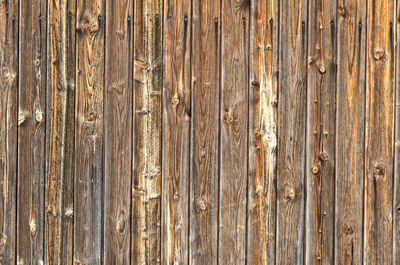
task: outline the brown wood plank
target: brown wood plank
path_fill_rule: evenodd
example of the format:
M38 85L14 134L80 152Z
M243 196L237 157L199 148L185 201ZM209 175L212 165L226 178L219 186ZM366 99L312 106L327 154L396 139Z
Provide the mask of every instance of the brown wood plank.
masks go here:
M348 0L337 4L337 91L336 156L335 173L336 177L335 198L335 255L334 259L337 264L362 264L363 226L363 183L364 179L365 107L365 59L366 37L366 6L362 0Z
M46 202L45 260L46 264L72 264L73 232L73 192L74 164L75 98L75 2L63 0L61 1L51 1L48 6L48 39L49 43L48 60L48 87L47 96L48 100L47 125L47 132L46 140L48 144L46 192L45 196Z
M0 2L0 263L5 264L14 264L16 261L15 253L16 241L16 209L17 173L17 127L18 105L18 62L19 8L18 1L14 0Z
M77 47L76 100L76 137L75 141L76 165L74 188L75 195L74 234L74 264L100 264L101 260L102 216L102 211L103 147L103 105L104 83L104 62L105 58L104 49L104 16L105 2L101 0L91 1L77 0L77 30L76 43Z
M305 183L305 149L306 107L306 94L307 68L306 64L307 48L307 1L301 0L297 1L280 1L280 21L279 88L279 113L277 169L277 242L277 264L303 264L304 221Z
M222 114L220 145L220 160L219 217L219 264L245 264L246 257L247 183L247 153L248 131L248 88L249 27L249 1L238 0L240 1L222 1L221 28L221 103L220 110Z
M393 264L397 264L400 259L400 234L399 236L400 228L400 50L398 47L398 43L400 43L400 4L397 0L396 13L397 18L396 21L396 42L397 40L396 49L396 69L395 106L395 139L394 162L394 191L393 220L394 224L393 239Z
M336 1L310 1L308 8L308 64L307 101L308 117L306 139L307 137L306 184L306 221L305 264L332 264L334 253L334 219L335 185L335 165L336 97L336 16L337 12Z
M133 5L132 0L125 0L121 1L106 1L106 39L105 43L106 57L105 77L106 91L104 101L104 133L105 157L104 212L104 264L130 264L130 250L131 228L130 222L131 206L132 154L133 104L132 79L132 30L133 26L132 15Z
M161 94L162 90L163 34L163 9L162 0L135 0L134 47L134 120L135 124L134 147L135 152L133 188L132 237L131 264L160 264L161 260L161 153L162 98Z
M393 230L393 166L394 144L394 134L395 66L395 29L393 25L395 18L395 0L369 0L368 4L367 23L367 38L366 107L365 176L364 247L364 264L392 264L393 256L392 246Z
M193 0L192 43L192 107L191 154L190 193L190 239L189 264L217 264L218 260L218 183L219 169L218 165L219 133L220 69L220 1L206 0L208 1Z
M161 264L188 264L189 210L189 171L191 106L190 75L191 20L191 1L175 0L177 1L164 1L164 21L165 29L164 36L165 40L164 57L163 115L163 166L162 229L162 259Z
M273 0L265 1L252 0L251 5L250 54L249 125L249 169L248 204L249 210L247 264L275 264L276 229L276 162L277 140L277 125L278 67L278 20L279 16L278 9L278 1Z
M44 258L44 190L46 158L45 153L46 122L45 124L46 102L47 64L47 37L46 33L47 1L38 1L32 2L20 1L20 44L28 43L31 45L20 45L20 55L23 61L20 65L19 72L19 115L18 144L18 184L17 251L17 261L21 264L43 264Z

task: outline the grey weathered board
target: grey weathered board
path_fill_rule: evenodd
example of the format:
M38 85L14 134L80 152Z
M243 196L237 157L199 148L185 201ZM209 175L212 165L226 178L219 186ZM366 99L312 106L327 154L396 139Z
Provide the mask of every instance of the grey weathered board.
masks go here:
M205 264L398 264L400 260L400 49L396 48L400 40L400 2L393 0L95 0L54 0L50 1L2 0L0 4L0 265L47 264Z

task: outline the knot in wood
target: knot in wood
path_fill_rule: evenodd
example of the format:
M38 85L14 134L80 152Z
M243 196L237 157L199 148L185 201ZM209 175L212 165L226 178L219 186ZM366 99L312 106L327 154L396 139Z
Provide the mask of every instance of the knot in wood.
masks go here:
M323 152L318 155L319 160L324 162L328 160L329 159L329 155L325 152Z
M260 129L256 129L254 132L254 136L258 138L259 137L263 135L263 133Z
M320 171L320 166L319 165L315 165L314 167L313 165L312 172L313 175L318 175Z
M122 219L118 220L117 221L115 226L115 230L119 233L123 233L125 229L125 224L124 220L120 220Z
M375 166L374 171L375 175L384 175L385 172L384 167L382 164L379 164Z
M293 188L292 187L289 191L288 196L292 201L295 197L295 192Z
M340 6L339 5L338 10L339 15L344 16L346 15L346 10L344 6Z
M36 220L32 219L29 225L30 229L30 231L31 237L35 237L36 231L36 226L35 221Z
M39 111L35 113L35 118L38 123L41 123L43 120L43 113L40 111Z
M256 80L252 80L254 81L251 81L251 85L254 86L259 87L259 82L256 81Z
M347 225L344 230L345 234L349 235L352 234L353 234L353 230L351 226Z
M95 120L97 115L95 111L90 111L88 114L88 120L91 121Z
M376 60L380 60L384 58L385 54L384 50L381 48L377 48L374 52L374 57Z
M200 210L205 211L207 209L207 205L205 201L201 199L197 199L196 201L196 205Z
M320 64L318 67L318 71L322 74L324 74L326 71L326 67L325 69L324 65Z
M232 115L227 112L224 114L224 118L225 122L230 123L234 120L233 119Z
M180 101L179 95L176 95L172 97L172 103L173 105L177 105L181 102Z

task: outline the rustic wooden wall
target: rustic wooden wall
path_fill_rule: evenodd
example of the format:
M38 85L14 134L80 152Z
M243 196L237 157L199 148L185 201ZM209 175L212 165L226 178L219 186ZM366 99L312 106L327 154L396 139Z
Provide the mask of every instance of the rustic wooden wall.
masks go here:
M0 265L49 264L93 265L102 264L201 264L298 264L400 264L400 51L396 45L400 37L400 1L392 0L51 0L1 0L0 5Z

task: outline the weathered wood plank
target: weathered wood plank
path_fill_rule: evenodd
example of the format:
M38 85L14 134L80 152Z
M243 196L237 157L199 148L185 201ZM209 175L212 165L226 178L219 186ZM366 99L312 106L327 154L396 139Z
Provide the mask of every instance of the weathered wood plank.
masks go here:
M104 62L105 58L104 49L104 16L105 2L101 0L91 1L77 0L77 30L76 43L77 47L76 100L76 136L75 143L76 162L74 189L75 194L74 235L74 264L100 264L101 260L102 204L103 154L103 105L104 83Z
M367 39L366 105L365 176L364 246L364 264L392 264L393 256L392 246L393 230L393 171L394 137L395 67L395 40L395 29L393 25L395 18L395 0L368 0Z
M310 1L308 8L308 56L307 109L308 117L306 139L307 137L306 180L306 221L305 264L332 264L334 253L334 213L335 191L335 155L336 83L336 16L337 12L336 1Z
M191 1L176 0L174 1L164 1L164 23L165 27L164 38L164 63L163 112L163 168L162 227L162 259L161 264L188 264L189 214L189 183L190 145L191 104L190 77L191 20Z
M247 182L247 154L248 132L248 93L249 85L248 78L249 36L249 1L241 0L237 1L222 1L221 30L221 101L220 110L222 114L221 120L220 155L219 220L219 253L219 264L244 264L246 260Z
M16 218L17 160L17 133L18 99L18 39L19 31L18 27L19 23L19 10L18 1L14 0L0 2L0 263L5 264L14 264L16 260L15 254L16 240Z
M279 115L277 169L277 232L277 264L303 264L304 221L305 217L304 208L305 196L304 192L305 184L305 146L306 116L306 94L307 68L306 64L307 48L307 1L301 0L297 1L280 1L280 21L279 88Z
M362 0L348 0L337 5L337 83L336 148L336 158L335 173L336 177L335 200L335 254L334 259L337 264L362 264L363 226L363 198L365 125L365 67L366 29L366 6Z
M133 4L132 0L124 0L122 1L106 1L106 40L105 44L106 56L106 78L105 82L106 86L104 116L104 152L105 181L104 188L104 260L104 264L130 264L130 258L131 227L130 223L131 207L132 154L133 104L132 71L132 16Z
M161 153L162 98L161 94L162 90L163 34L163 0L135 0L134 47L134 107L135 137L134 144L135 156L134 163L132 227L132 252L131 264L160 264L161 260Z
M219 129L220 79L220 1L206 0L208 1L193 0L192 45L192 107L191 154L190 193L190 241L189 264L217 264L218 238L218 185L219 169L218 165L219 157Z
M263 1L252 0L251 5L250 22L250 59L249 63L250 71L249 106L249 158L248 215L248 237L247 264L275 264L276 229L276 162L277 140L277 119L278 73L278 20L279 16L278 9L278 0Z
M47 91L48 105L47 119L46 123L48 132L46 138L48 145L46 192L45 196L46 204L45 259L45 264L71 264L73 255L73 192L74 164L75 98L75 1L60 0L48 2L48 42L48 87Z
M393 220L394 224L393 239L393 264L397 264L398 261L400 261L400 234L399 236L400 228L400 50L398 47L398 43L400 43L400 2L397 0L396 13L396 59L395 57L396 62L396 66L395 103L395 138L394 161L394 191Z
M46 106L47 60L47 34L47 22L47 1L41 1L20 1L20 56L24 62L19 65L19 114L18 143L18 182L17 249L17 264L43 264L44 260L44 197L45 167L46 163L45 148L46 126L45 120Z

